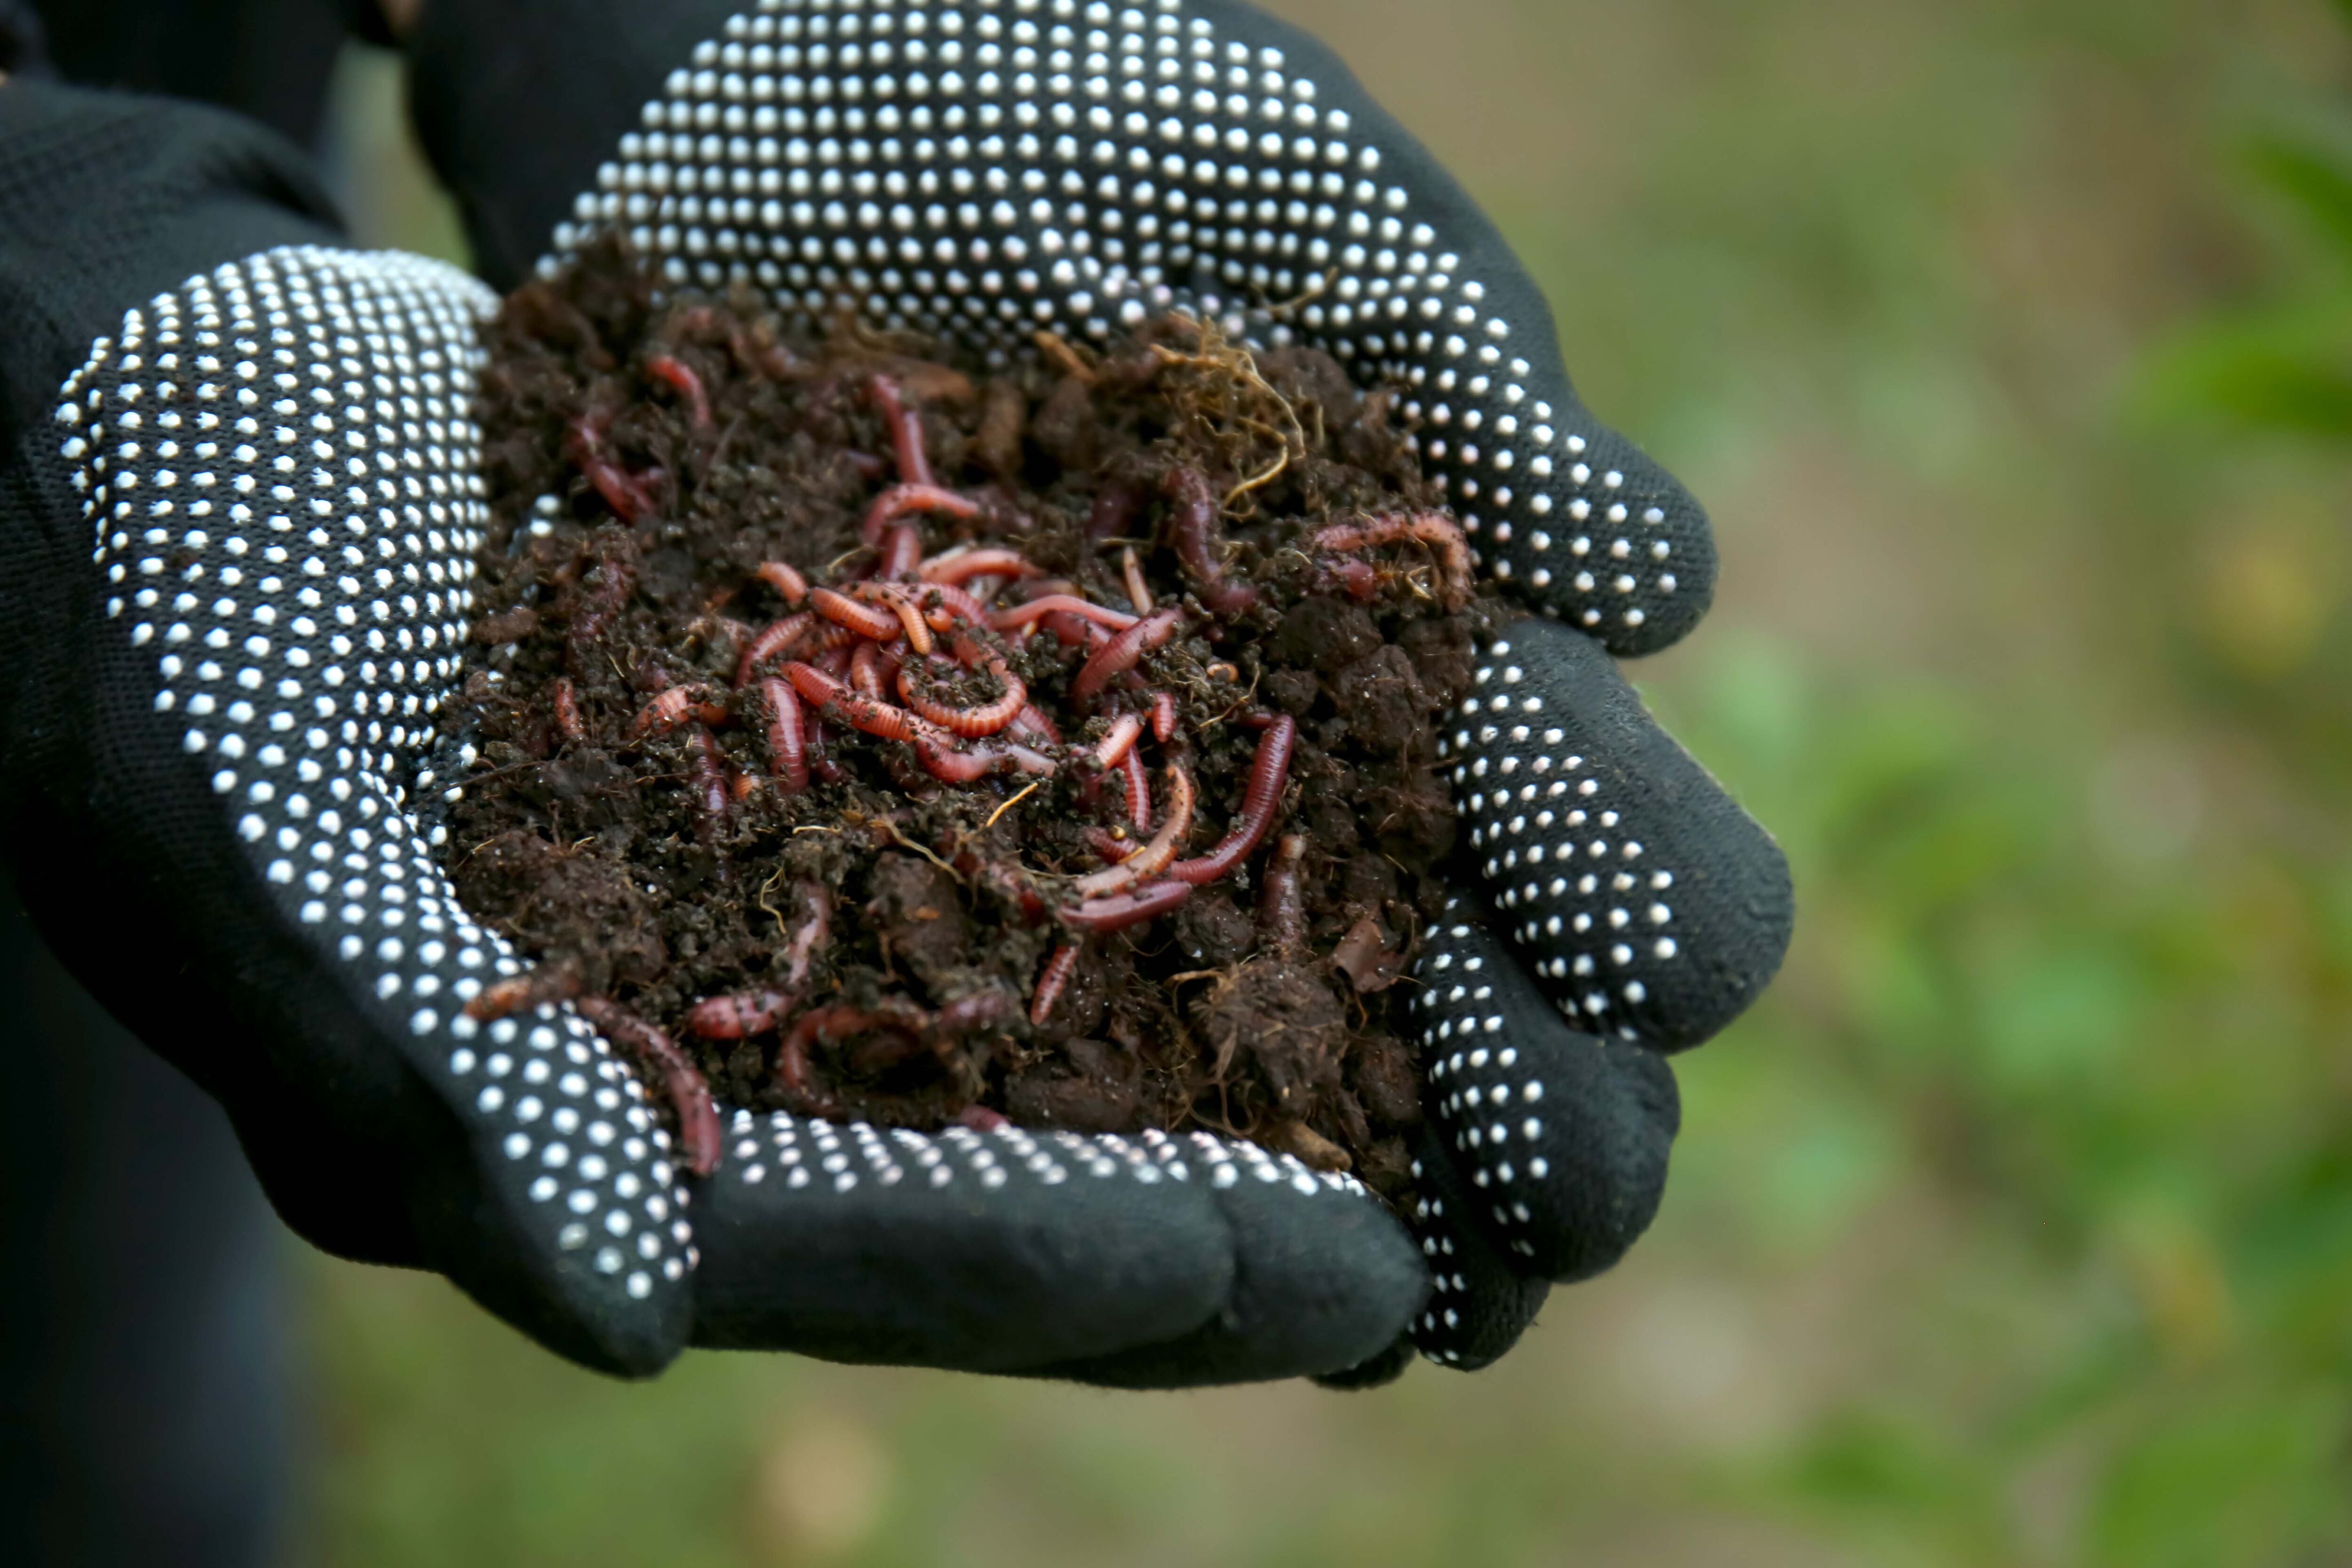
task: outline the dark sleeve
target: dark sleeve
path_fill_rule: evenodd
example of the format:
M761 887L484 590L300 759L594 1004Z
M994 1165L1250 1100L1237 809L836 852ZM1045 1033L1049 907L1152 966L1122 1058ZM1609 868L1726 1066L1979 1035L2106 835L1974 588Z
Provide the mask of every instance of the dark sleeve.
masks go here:
M664 81L743 5L729 0L467 0L426 6L409 46L411 109L420 142L438 175L459 203L480 276L502 292L513 288L548 249L557 225L570 215L576 194L593 187L596 169ZM562 38L562 70L551 69L550 38Z

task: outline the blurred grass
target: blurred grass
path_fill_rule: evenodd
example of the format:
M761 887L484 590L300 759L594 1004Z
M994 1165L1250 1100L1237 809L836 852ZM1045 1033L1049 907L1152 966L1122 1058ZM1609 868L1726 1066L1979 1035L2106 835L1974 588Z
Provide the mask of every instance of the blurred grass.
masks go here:
M1635 672L1662 714L1789 847L1803 916L1787 973L1751 1018L1679 1066L1689 1109L1664 1213L1624 1268L1568 1292L1502 1369L1468 1379L1424 1368L1368 1397L1288 1387L1150 1398L741 1357L694 1356L651 1386L608 1385L552 1363L432 1281L321 1263L311 1268L319 1437L307 1557L342 1565L636 1563L2352 1564L2352 34L2317 0L1287 0L1474 186L1546 285L1588 400L1681 470L1714 506L1726 564L1717 611L1696 638ZM363 235L456 255L460 242L404 153L388 71L362 62L346 73L341 156Z

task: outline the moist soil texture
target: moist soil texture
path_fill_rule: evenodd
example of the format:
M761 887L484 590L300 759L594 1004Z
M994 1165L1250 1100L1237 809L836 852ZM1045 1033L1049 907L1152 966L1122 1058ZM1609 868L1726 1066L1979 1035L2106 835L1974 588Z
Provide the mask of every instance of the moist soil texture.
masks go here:
M1422 476L1391 394L1360 391L1332 359L1297 347L1250 353L1199 321L1172 316L1100 353L1050 338L996 369L842 321L824 333L788 333L755 300L665 291L612 244L510 296L492 326L481 403L495 521L481 556L467 679L446 721L479 752L452 814L449 866L463 900L540 964L472 999L478 1018L571 997L647 1065L699 1170L720 1157L711 1101L917 1127L1021 1125L1095 1132L1205 1127L1356 1174L1394 1200L1408 1184L1407 1131L1421 1117L1415 1048L1400 1030L1412 956L1441 907L1455 820L1435 765L1435 722L1468 691L1473 646L1496 612L1469 589L1466 549Z

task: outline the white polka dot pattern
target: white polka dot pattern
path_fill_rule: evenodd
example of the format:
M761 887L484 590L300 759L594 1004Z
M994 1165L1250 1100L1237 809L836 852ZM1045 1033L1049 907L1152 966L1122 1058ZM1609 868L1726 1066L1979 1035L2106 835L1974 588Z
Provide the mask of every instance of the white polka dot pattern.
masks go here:
M495 303L478 283L420 258L300 247L224 266L132 310L67 384L56 416L107 589L106 611L155 661L154 709L185 721L180 743L247 852L261 889L326 965L347 973L354 1000L467 1119L488 1163L510 1170L517 1227L559 1252L586 1255L596 1280L582 1288L643 1300L681 1281L696 1258L676 1174L637 1080L581 1019L553 1009L480 1026L459 1010L490 976L521 970L508 944L459 909L436 854L446 833L433 818L471 749L434 753L435 713L458 675L485 508L471 404L478 319Z
M955 1126L936 1133L767 1113L736 1110L730 1119L729 1157L718 1178L753 1186L777 1183L789 1189L848 1195L865 1184L949 1190L966 1184L992 1193L1016 1183L1047 1189L1078 1180L1123 1180L1145 1186L1200 1180L1213 1191L1248 1183L1283 1186L1306 1198L1331 1193L1362 1199L1365 1191L1351 1176L1314 1171L1293 1156L1202 1132L1173 1134L1153 1130L1132 1135L1033 1131L1012 1126L984 1131Z
M560 253L614 226L682 283L757 283L787 308L818 315L848 298L881 321L1007 356L1041 327L1095 341L1174 307L1214 317L1254 343L1305 340L1333 353L1361 379L1401 381L1422 457L1494 574L1622 652L1664 645L1696 619L1710 592L1714 560L1704 518L1675 484L1579 406L1559 365L1548 311L1486 222L1404 135L1345 79L1318 81L1309 45L1261 42L1276 26L1242 7L1192 0L967 0L913 5L850 0L760 0L675 71L554 237Z
M1612 795L1587 759L1570 749L1559 715L1549 713L1508 640L1497 640L1475 668L1475 691L1463 701L1452 732L1440 736L1440 757L1450 763L1454 798L1500 912L1521 944L1544 955L1537 963L1562 1013L1582 1030L1639 1039L1633 1014L1682 954L1674 903L1677 870L1661 864L1624 821L1627 802ZM1443 982L1454 960L1442 952L1431 961L1432 978Z

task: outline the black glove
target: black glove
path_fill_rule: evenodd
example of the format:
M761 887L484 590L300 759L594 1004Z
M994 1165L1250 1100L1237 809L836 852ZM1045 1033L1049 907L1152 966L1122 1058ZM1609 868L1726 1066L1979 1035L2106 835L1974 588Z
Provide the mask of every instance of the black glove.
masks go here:
M502 287L611 226L686 283L751 282L814 316L851 297L885 323L1010 355L1039 327L1098 339L1171 306L1212 315L1259 343L1305 339L1369 379L1404 381L1430 472L1445 487L1490 572L1537 614L1499 640L1449 746L1479 887L1420 963L1432 1125L1419 1163L1428 1200L1415 1224L1436 1288L1412 1334L1433 1358L1476 1366L1506 1350L1541 1303L1547 1284L1608 1268L1655 1212L1679 1109L1664 1053L1707 1039L1748 1005L1779 966L1792 920L1788 870L1777 848L1647 717L1604 655L1653 652L1688 631L1709 603L1716 561L1704 513L1666 473L1583 411L1559 363L1549 310L1486 216L1317 41L1233 0L973 0L941 6L787 0L601 5L588 26L579 0L488 0L428 7L412 51L419 132L462 205L485 274ZM1507 941L1478 924L1494 909Z
M122 190L125 212L47 256L30 240L17 279L74 279L76 300L45 306L56 372L77 363L78 430L14 441L8 525L32 538L7 732L21 856L47 868L43 914L91 983L228 1102L279 1204L306 1233L344 1252L436 1266L551 1344L602 1365L656 1365L682 1339L1130 1383L1192 1383L1376 1365L1427 1284L1394 1224L1347 1184L1212 1141L887 1133L739 1115L728 1165L695 1199L694 1232L633 1079L565 1013L467 1038L457 1004L511 961L453 907L430 853L431 806L465 759L425 756L429 709L453 673L476 504L462 391L478 297L420 263L318 252L220 262L325 235L286 217L310 206L275 157L216 123L193 200L184 165L205 142L133 110L63 101L56 114L99 113L120 165L82 171L79 189ZM1649 1053L1563 1030L1516 968L1467 923L1427 961L1435 1079L1422 1240L1443 1286L1417 1329L1425 1350L1471 1363L1499 1352L1541 1299L1540 1279L1605 1267L1648 1219L1673 1124L1672 1080ZM1637 715L1590 643L1530 622L1490 679L1558 720L1527 748L1582 746L1579 776L1623 801L1577 808L1683 879L1660 939L1619 964L1596 1016L1664 1045L1701 1038L1760 986L1786 936L1786 879L1768 845ZM616 22L597 39L488 6L429 11L418 85L429 132L470 204L488 260L555 166L613 130L657 52ZM122 437L159 414L158 342L200 321L208 297L228 341L251 315L255 383L270 440L214 452L211 480L297 510L246 504L299 542L133 516L195 478L153 438L126 455ZM1019 269L966 279L981 311L930 325L1011 343L1034 321L1084 331L1129 264L1063 235L1065 277L1036 216L971 205L999 258L1040 261L1033 298ZM1663 636L1675 605L1704 603L1704 523L1629 452L1595 492L1635 496L1684 580L1644 579L1598 623L1624 639ZM815 258L767 258L782 293L888 289L889 240L834 234ZM1503 382L1429 384L1549 419L1602 450L1564 389L1509 362ZM169 985L122 965L99 919L126 887L175 970ZM1493 240L1440 175L1423 168L1430 213L1451 200L1448 234ZM75 478L89 485L103 587L78 560ZM1464 778L1515 726L1465 716ZM1558 477L1516 462L1564 510L1583 484L1562 451ZM986 14L967 19L971 95L1012 85L982 79ZM1528 1158L1517 1167L1492 1151L1498 1087ZM1575 974L1578 945L1542 943L1549 915L1528 904L1544 967ZM1138 270L1146 302L1223 304ZM969 95L958 111L975 132L1024 116ZM566 50L561 72L518 67L514 42ZM1465 800L1485 836L1514 831L1484 792ZM113 268L60 268L98 237L113 244ZM844 226L865 173L887 195L885 168L843 174ZM698 237L654 225L640 243L675 252ZM273 284L292 342L264 343ZM1324 127L1347 79L1317 70ZM1511 433L1458 401L1444 423ZM908 142L909 190L940 156ZM1506 263L1492 290L1539 305ZM1419 159L1400 135L1380 144L1395 168ZM753 218L762 175L747 161L740 182ZM42 214L42 240L73 234L67 215ZM121 301L175 290L127 320Z

